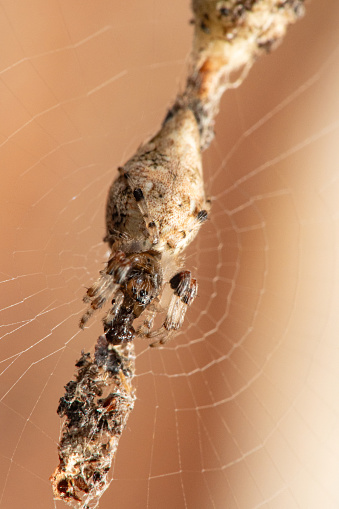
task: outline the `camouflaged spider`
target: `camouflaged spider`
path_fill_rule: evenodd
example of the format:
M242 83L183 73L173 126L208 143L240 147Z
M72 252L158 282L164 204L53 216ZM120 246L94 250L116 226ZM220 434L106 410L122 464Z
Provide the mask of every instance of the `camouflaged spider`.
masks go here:
M108 301L112 300L112 307L104 319L105 336L110 344L116 345L132 340L135 334L133 322L145 312L143 324L136 330L138 335L157 339L151 346L164 343L182 325L186 311L197 295L197 283L188 270L182 270L182 252L196 235L201 224L207 219L209 203L204 194L200 148L200 138L196 120L191 110L185 109L167 117L161 130L156 136L138 150L135 156L119 169L120 174L111 187L108 198L106 212L107 241L112 251L106 267L101 273L101 277L88 290L83 300L91 305L80 321L82 329L93 313ZM168 313L159 330L151 331L155 316L166 308ZM169 286L172 291L172 297L166 301L164 288Z

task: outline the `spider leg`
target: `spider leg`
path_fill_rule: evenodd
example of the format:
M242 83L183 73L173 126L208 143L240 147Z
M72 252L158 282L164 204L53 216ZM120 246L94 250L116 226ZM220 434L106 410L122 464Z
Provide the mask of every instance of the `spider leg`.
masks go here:
M116 292L115 296L112 300L112 306L110 310L107 313L104 319L103 320L104 324L107 328L112 327L114 321L117 315L124 300L124 296L122 292L118 291L119 292Z
M90 303L87 310L81 319L79 325L82 330L87 322L91 317L96 310L102 308L106 301L112 297L115 293L119 287L119 285L115 284L111 277L107 277L107 275L102 277L97 281L94 284L88 291L82 300L86 303Z
M162 326L159 330L148 335L148 337L152 337L161 336L158 340L150 344L151 348L160 344L164 344L173 334L177 330L181 327L188 307L191 305L197 294L198 285L196 280L191 277L190 271L182 271L171 278L170 285L173 290L173 295L170 302L166 318Z
M122 251L116 251L110 258L105 269L100 272L100 278L88 289L86 294L83 299L84 303L89 303L89 307L81 319L79 325L82 329L96 310L102 308L106 302L114 297L120 286L120 285L125 279L131 267L131 262Z
M154 321L156 316L162 309L158 300L159 299L154 299L154 301L149 305L145 311L143 323L139 326L136 332L139 337L149 337L150 331L152 329Z
M134 198L143 217L145 222L146 228L149 234L150 242L154 245L158 244L159 240L159 232L158 227L152 217L149 211L142 189L135 184L129 172L128 171L124 173L124 176L127 180L133 193Z

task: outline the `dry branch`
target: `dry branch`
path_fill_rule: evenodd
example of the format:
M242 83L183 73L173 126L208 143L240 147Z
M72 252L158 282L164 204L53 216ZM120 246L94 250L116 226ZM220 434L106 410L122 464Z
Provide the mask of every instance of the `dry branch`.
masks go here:
M209 202L205 199L200 151L207 147L213 137L213 128L221 97L226 89L239 85L258 56L276 47L285 34L287 27L303 13L303 0L193 0L194 36L190 67L186 87L170 109L158 134L139 149L120 171L109 192L106 220L107 234L105 239L113 251L106 267L101 273L101 277L88 291L85 299L90 306L80 322L83 327L93 313L111 299L112 307L104 320L104 334L97 341L94 358L84 352L76 365L77 373L75 380L67 383L65 395L60 399L58 414L65 419L59 449L60 463L51 478L55 497L80 508L95 507L108 485L107 474L135 399L132 383L135 369L133 339L137 336L155 337L158 343L162 343L181 326L187 308L193 301L197 291L197 284L188 271L182 271L182 252L195 237L209 210ZM156 313L167 306L167 315L159 331L151 331ZM145 321L135 330L135 320L140 317ZM166 296L165 288L172 290L172 297Z

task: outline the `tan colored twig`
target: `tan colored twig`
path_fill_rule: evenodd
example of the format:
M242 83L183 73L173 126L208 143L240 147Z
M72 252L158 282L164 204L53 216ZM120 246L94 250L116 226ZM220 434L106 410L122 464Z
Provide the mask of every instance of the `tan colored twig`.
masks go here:
M68 383L58 409L59 416L65 417L59 449L60 464L51 478L55 497L80 508L95 507L108 485L107 474L117 449L118 442L134 404L135 397L132 382L135 370L133 341L136 336L152 338L152 346L162 344L181 327L187 309L197 294L198 284L189 271L183 269L183 252L196 235L209 213L210 205L205 196L202 170L201 151L207 147L213 137L213 127L222 94L226 89L239 85L258 56L276 46L282 39L289 24L294 22L303 12L303 0L193 0L194 26L194 37L190 68L185 91L179 95L168 113L158 134L140 148L137 152L119 171L119 175L112 185L108 197L106 219L106 239L111 249L111 256L99 279L89 289L84 299L89 306L80 323L83 328L91 315L111 300L112 306L104 320L104 335L98 338L94 358L84 352L76 365L77 369L75 380ZM161 328L152 331L156 314L166 312ZM136 319L144 320L137 328Z

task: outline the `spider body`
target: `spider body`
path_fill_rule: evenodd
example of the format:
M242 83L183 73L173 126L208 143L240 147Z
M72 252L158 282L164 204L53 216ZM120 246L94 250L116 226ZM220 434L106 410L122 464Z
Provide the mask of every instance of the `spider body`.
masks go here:
M105 269L101 272L101 278L88 290L84 300L91 305L79 324L83 327L93 312L104 305L107 300L112 299L112 307L104 320L105 335L109 343L116 344L132 340L135 334L133 321L146 311L144 325L137 330L138 335L160 339L151 345L165 342L170 334L182 325L186 309L193 301L197 292L197 284L188 271L182 271L182 252L195 237L201 224L207 219L209 204L205 197L203 185L199 130L193 113L188 110L181 110L167 119L159 133L147 143L140 147L135 156L119 169L119 175L110 188L106 210L106 221L107 233L105 239L113 251ZM156 314L164 308L162 300L163 289L168 283L174 294L167 305L167 316L159 330L150 332Z
M187 247L197 234L199 227L209 208L204 193L199 131L194 115L190 110L181 110L168 120L158 134L148 142L139 148L136 154L119 170L120 176L112 185L109 193L106 212L107 240L111 247L122 235L125 250L129 243L133 252L137 246L140 251L155 249L161 253L168 252L172 255L178 255Z

